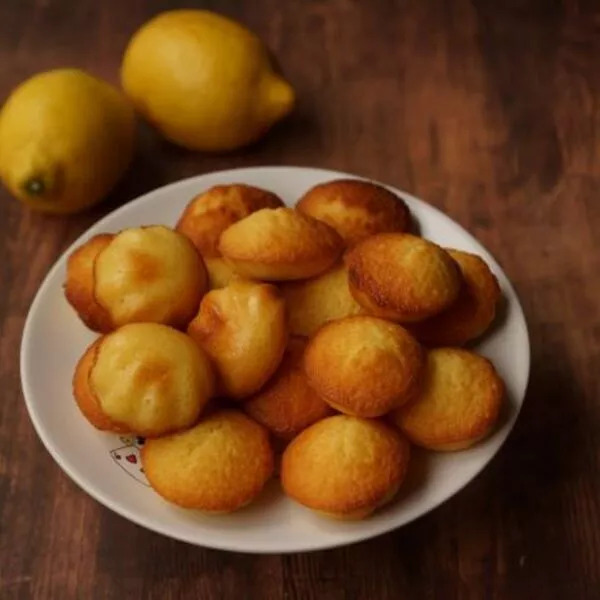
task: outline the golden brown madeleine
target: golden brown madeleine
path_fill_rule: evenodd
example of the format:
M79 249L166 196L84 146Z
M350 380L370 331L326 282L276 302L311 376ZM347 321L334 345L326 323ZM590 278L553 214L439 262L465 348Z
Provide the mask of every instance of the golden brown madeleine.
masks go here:
M216 257L220 256L217 246L220 235L230 225L256 211L265 208L275 208L285 206L280 198L271 192L255 187L243 184L216 185L192 199L183 212L176 226L176 230L184 234L191 239L204 258Z
M89 376L89 387L97 400L101 411L111 420L126 430L137 435L154 437L189 427L196 422L214 389L214 374L208 357L186 334L164 325L152 323L128 324L101 338Z
M208 275L208 285L209 289L218 289L226 286L234 278L238 276L233 267L222 258L220 257L211 257L203 259L204 261Z
M300 281L284 282L279 286L287 306L290 328L290 332L295 335L310 336L321 326L330 321L366 312L352 295L349 290L347 269L343 264L339 264L328 271L313 278Z
M234 267L237 272L248 278L272 281L300 279L314 276L326 270L334 264L343 250L343 242L339 235L329 226L317 220L289 208L262 209L237 222L224 231L219 242L219 249L222 254Z
M64 291L67 300L75 310L84 323L92 330L105 333L114 328L109 315L105 309L97 303L94 294L94 264L98 255L114 238L114 234L98 234L87 241L70 254L67 260L67 270Z
M280 364L287 342L287 328L284 302L275 286L235 278L224 288L210 291L202 300L198 314L189 325L188 333L210 356L218 372L220 392L228 398L243 399L258 391L268 380Z
M304 355L304 367L310 384L320 396L333 407L343 413L363 417L379 417L407 402L420 382L425 360L425 354L418 342L401 326L378 318L367 316L354 316L328 323L321 328L310 341Z
M297 205L298 210L330 225L341 235L345 243L350 246L373 234L387 232L404 232L409 228L410 218L408 209L404 201L386 188L371 182L351 179L340 179L317 185L309 190L299 201Z
M285 493L303 505L332 517L344 519L359 519L367 516L379 507L392 500L405 478L409 462L410 450L408 442L389 426L381 422L343 415L338 415L324 419L306 429L290 443L284 452L281 467L281 481Z
M94 272L95 286L94 291L96 300L109 314L114 324L118 326L135 322L155 322L183 328L197 311L200 300L207 287L207 274L201 257L191 242L182 234L163 226L149 226L127 229L117 234L107 247L100 252L95 262Z
M489 434L496 423L504 397L504 384L490 361L474 353L456 348L440 348L429 351L424 381L414 401L395 412L394 419L400 429L416 445L433 450L447 451L463 449L469 447Z
M461 346L479 337L487 330L494 320L496 312L496 307L500 297L500 289L496 278L487 265L479 256L461 251L449 249L447 251L458 265L462 273L463 283L459 296L449 308L441 313L411 326L410 330L420 341L431 346Z
M401 322L419 321L432 316L448 308L457 298L461 285L460 270L448 253L432 242L409 234L390 233L374 235L364 240L351 249L344 258L348 267L350 289L356 300L372 314Z
M102 338L101 338L90 345L77 363L72 383L73 387L73 394L77 404L82 413L93 426L100 430L118 433L130 433L127 429L112 421L101 409L95 394L91 391L90 386L89 378L92 367L95 362L98 348Z
M146 441L141 453L144 470L150 484L163 498L182 507L217 513L231 512L243 507L257 497L272 474L274 461L267 430L239 411L231 410L222 410L209 415L194 427L184 432Z
M290 340L282 361L279 367L271 379L259 392L244 403L243 408L251 417L266 427L277 437L286 440L291 439L301 431L315 422L324 418L333 412L329 405L309 386L303 367L303 359L306 342L304 338L295 337Z

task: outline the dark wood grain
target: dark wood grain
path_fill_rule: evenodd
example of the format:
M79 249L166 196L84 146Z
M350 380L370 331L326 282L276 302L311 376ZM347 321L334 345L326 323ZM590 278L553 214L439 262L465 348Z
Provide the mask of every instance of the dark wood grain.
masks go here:
M28 212L2 192L0 209L0 598L298 599L403 599L592 600L600 597L600 37L600 5L592 0L498 0L261 1L245 3L230 1L176 3L211 8L245 21L267 40L300 95L296 114L253 148L216 158L177 150L143 128L133 170L102 206L75 218L50 218ZM66 477L39 443L24 408L18 369L19 342L28 307L47 269L73 239L101 215L147 190L182 177L221 168L258 164L297 164L338 168L381 179L424 198L466 226L498 257L520 293L529 321L533 347L533 369L529 395L514 433L486 471L457 496L432 513L394 533L352 547L307 555L260 557L217 552L177 543L139 528L97 504ZM0 5L0 97L34 71L75 64L116 83L120 56L130 33L148 17L175 4L166 0L108 1L4 0Z

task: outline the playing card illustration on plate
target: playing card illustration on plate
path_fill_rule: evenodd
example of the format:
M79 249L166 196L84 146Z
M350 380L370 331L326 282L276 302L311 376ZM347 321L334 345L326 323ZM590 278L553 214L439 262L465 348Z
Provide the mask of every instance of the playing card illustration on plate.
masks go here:
M143 438L132 436L123 436L119 438L122 445L110 451L110 454L115 463L119 465L126 473L142 484L149 486L143 470L141 461L140 450L144 442Z

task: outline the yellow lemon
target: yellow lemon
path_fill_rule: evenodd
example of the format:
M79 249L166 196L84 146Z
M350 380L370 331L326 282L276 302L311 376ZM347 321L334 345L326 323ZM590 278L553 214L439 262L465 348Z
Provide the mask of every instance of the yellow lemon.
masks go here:
M225 151L240 147L255 141L277 121L290 112L294 103L294 90L274 69L266 48L258 37L240 24L217 14L200 10L175 10L160 14L141 27L132 38L125 52L121 72L123 87L139 111L171 141L190 149L208 151Z
M51 213L74 213L92 205L102 199L122 175L131 159L134 140L134 112L126 98L114 87L77 69L57 69L36 75L24 82L13 91L0 112L0 177L12 194L33 208Z

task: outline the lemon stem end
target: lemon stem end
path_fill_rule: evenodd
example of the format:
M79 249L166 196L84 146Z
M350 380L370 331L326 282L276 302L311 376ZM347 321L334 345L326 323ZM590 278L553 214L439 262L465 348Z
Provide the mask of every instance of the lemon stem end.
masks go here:
M32 196L39 196L43 195L46 191L46 186L42 178L37 177L33 177L27 180L26 180L22 187L24 191L28 194Z

